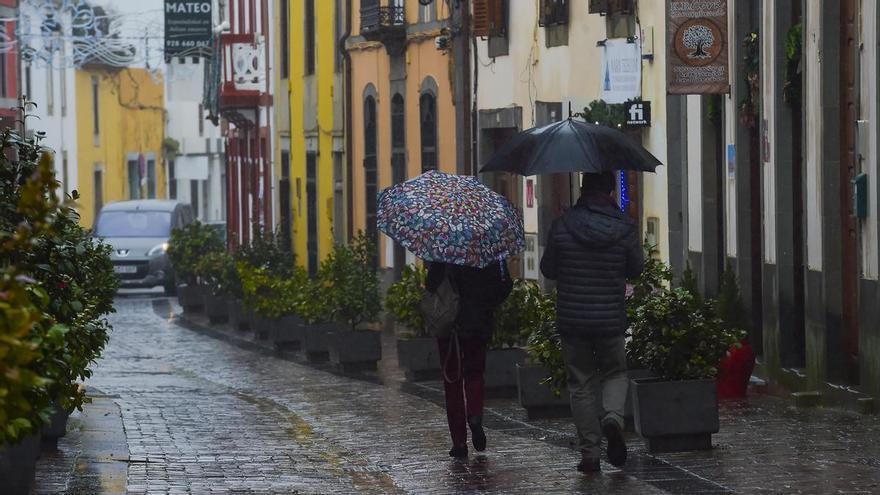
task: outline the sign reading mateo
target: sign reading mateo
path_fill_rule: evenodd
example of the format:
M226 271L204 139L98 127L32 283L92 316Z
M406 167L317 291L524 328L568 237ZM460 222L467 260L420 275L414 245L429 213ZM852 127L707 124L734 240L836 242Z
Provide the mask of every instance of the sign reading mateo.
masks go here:
M209 50L212 33L212 1L176 0L165 0L164 4L165 34L165 53L166 59L176 56L196 56L206 54Z
M673 94L715 94L728 93L730 89L728 50L728 0L672 0L667 3L669 24L668 35L668 93Z

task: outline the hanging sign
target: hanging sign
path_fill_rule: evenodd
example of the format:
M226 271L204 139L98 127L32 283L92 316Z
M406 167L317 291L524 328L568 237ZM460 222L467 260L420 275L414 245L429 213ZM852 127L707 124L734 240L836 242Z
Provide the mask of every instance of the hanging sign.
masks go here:
M728 0L670 0L668 4L668 94L727 94L730 90L728 44Z
M193 56L202 54L209 50L212 34L212 0L164 0L164 9L165 32L164 36L166 59L175 56Z
M608 104L619 104L641 96L641 52L639 43L631 42L626 39L609 39L604 42L602 65L603 69L602 82L602 99Z
M624 104L625 123L626 127L651 127L651 101L629 101Z

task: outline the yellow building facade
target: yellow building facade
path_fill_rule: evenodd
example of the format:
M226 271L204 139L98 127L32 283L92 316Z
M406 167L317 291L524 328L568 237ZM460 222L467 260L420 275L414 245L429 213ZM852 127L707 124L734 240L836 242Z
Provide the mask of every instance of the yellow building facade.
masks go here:
M376 195L385 188L432 169L456 173L456 131L452 89L455 70L448 50L436 42L447 26L450 12L446 2L434 2L424 7L417 0L393 1L353 0L352 7L352 28L346 47L351 61L351 98L349 111L351 120L352 188L350 207L354 231L364 230L378 242L378 266L399 271L404 265L415 260L404 249L376 231Z
M279 12L287 11L289 30L279 37L288 41L288 87L279 89L289 93L289 192L280 187L280 210L289 209L289 220L292 225L292 241L298 264L314 273L321 261L328 255L335 241L344 241L346 233L345 166L345 154L342 69L343 65L341 54L337 49L337 39L344 28L345 12L340 10L342 2L315 0L284 0ZM277 177L285 176L283 156L276 166ZM285 219L285 211L281 211L279 218Z
M164 85L160 75L136 68L85 68L76 70L77 126L77 147L79 206L82 226L91 227L101 207L110 202L131 199L166 198L166 181L162 151L165 118L164 101Z

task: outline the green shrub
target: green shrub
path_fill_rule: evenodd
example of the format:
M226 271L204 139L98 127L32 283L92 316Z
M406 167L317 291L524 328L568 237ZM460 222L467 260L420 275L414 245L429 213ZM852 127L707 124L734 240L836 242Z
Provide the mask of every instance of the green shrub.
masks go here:
M678 380L714 378L717 373L719 363L731 347L737 345L742 336L742 331L730 328L714 314L713 301L702 303L687 289L682 287L670 288L671 271L667 265L651 257L652 249L646 246L648 256L645 271L635 285L633 295L629 298L627 306L631 339L627 345L627 358L634 365L650 369L666 380Z
M266 269L281 276L288 276L293 275L295 264L295 256L290 252L289 247L284 245L281 235L270 230L265 231L257 229L249 244L240 246L234 255L236 261L245 263L253 267Z
M530 362L540 365L548 371L549 375L544 382L558 397L566 382L566 374L562 351L561 338L556 327L556 294L555 292L548 294L540 293L536 300L536 318L532 323L531 331L527 340L527 346Z
M226 296L239 298L243 297L241 282L235 261L232 255L225 251L215 251L203 256L197 263L195 269L198 277L207 287L209 291L213 296L222 297Z
M167 255L175 272L176 278L190 285L198 284L197 266L201 258L213 252L223 251L225 247L219 234L215 228L209 225L196 221L180 229L175 229L171 235Z
M324 289L329 291L332 308L330 313L333 320L346 324L355 330L360 324L377 322L382 306L378 289L379 281L377 273L374 267L375 247L362 231L347 244L336 244L333 250L321 266L317 284L314 288L317 292L310 297L322 297Z
M415 337L429 337L430 335L426 328L420 305L426 291L425 285L428 271L423 267L412 265L408 265L403 268L400 280L389 287L385 297L385 310L394 317L396 321L410 330Z
M308 277L304 269L296 266L290 276L275 274L264 268L256 268L239 261L237 266L242 288L243 300L246 307L267 318L279 318L283 316L294 314L301 315L303 302L307 293Z
M525 346L531 333L542 325L547 315L543 312L544 296L537 283L517 278L514 282L510 295L495 312L494 325L490 348L497 349Z

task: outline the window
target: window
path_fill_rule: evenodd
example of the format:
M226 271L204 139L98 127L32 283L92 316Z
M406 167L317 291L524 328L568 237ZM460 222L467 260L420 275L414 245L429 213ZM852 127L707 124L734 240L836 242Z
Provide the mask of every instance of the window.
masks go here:
M559 25L564 25L568 23L569 11L568 0L541 0L540 5L540 12L539 25L543 27L547 27Z
M98 143L98 138L100 135L100 129L99 98L99 83L97 77L92 77L91 81L92 87L92 105L93 127L93 134L96 139L96 146ZM50 75L53 71L49 71ZM49 79L51 80L51 75Z
M151 199L155 199L157 195L156 167L156 162L154 158L149 158L146 163L147 181L147 197Z
M371 94L364 99L364 145L365 155L364 160L366 229L367 236L375 245L378 241L377 212L378 175L377 170L377 122L375 98Z
M93 174L94 205L94 211L96 215L103 208L103 170L99 168L99 165L95 165L96 168Z
M59 72L60 93L61 103L61 116L63 117L67 115L67 103L66 80L66 68L62 65Z
M422 172L437 169L437 125L436 98L432 93L426 92L421 95L419 104L420 110L421 163Z
M128 184L129 188L129 199L141 199L140 175L138 161L137 159L129 159L127 162Z
M419 23L427 23L431 22L436 21L437 16L436 5L437 2L432 1L432 2L426 5L420 5L419 10Z
M392 98L391 105L391 122L392 148L401 150L405 150L405 113L403 96L398 93Z
M199 217L199 180L190 180L190 204L193 209L193 213L195 217Z
M9 97L9 87L7 78L8 76L8 69L7 65L8 61L8 54L3 52L0 56L0 96L5 97Z
M68 156L67 150L62 150L62 177L64 194L66 195L70 193L71 190L69 186Z
M475 36L480 37L494 37L506 35L506 0L474 0L473 5L473 28Z
M168 163L168 175L169 195L169 199L177 199L177 181L176 177L175 164L174 160L170 160Z
M166 237L171 234L172 217L171 212L150 210L132 211L117 210L104 212L100 215L96 224L96 234L101 237Z
M305 49L305 74L308 75L314 74L315 70L315 20L314 16L315 10L315 4L314 0L305 0L305 30L304 28L305 41L304 45Z
M289 30L288 23L289 21L288 0L280 0L280 45L280 75L281 79L289 79Z
M198 133L201 138L204 134L204 120L205 122L204 113L204 107L202 103L198 103Z

